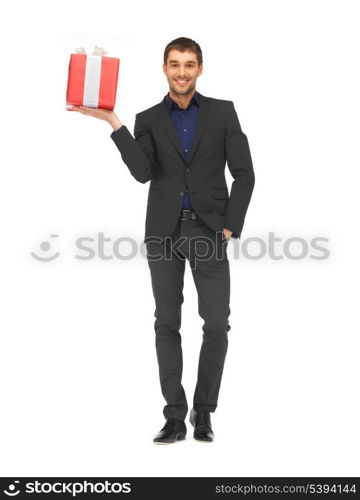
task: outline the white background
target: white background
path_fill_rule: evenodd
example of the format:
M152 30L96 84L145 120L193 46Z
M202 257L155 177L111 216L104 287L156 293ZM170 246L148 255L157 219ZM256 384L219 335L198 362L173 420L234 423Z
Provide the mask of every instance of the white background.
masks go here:
M355 1L269 1L95 2L89 0L73 2L13 2L3 10L1 24L2 97L1 196L1 476L336 476L359 475L359 321L358 317L359 287L359 100L359 35ZM146 259L140 254L130 260L76 259L75 239L84 236L95 238L100 231L109 239L107 254L116 239L127 235L142 244L148 186L134 181L109 135L113 129L106 122L64 110L69 54L83 45L90 54L95 44L107 48L108 55L121 58L116 113L132 132L135 114L161 101L169 89L161 67L166 43L181 35L197 40L203 50L204 70L196 89L206 96L233 100L243 129L249 140L257 181L239 246L249 238L262 238L268 247L269 232L278 237L277 254L284 255L283 245L288 238L327 238L328 259L313 260L311 247L303 259L253 259L235 256L236 241L229 243L232 288L229 344L217 411L211 415L216 440L211 444L195 442L189 421L187 441L168 446L153 445L152 438L164 424L153 328L154 302ZM183 311L184 386L191 409L202 333L195 288L187 262ZM54 262L37 262L29 252L40 254L41 241L51 241L51 253L61 252ZM229 189L233 179L226 170ZM248 247L256 255L256 242ZM301 250L294 245L291 249L294 255Z

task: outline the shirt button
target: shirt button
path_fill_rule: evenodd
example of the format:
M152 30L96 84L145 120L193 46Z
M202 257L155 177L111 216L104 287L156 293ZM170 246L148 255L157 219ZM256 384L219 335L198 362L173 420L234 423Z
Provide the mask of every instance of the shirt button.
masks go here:
M188 149L183 150L186 152L188 152Z
M184 192L182 190L180 193L180 196L183 196L184 194Z
M185 127L184 132L187 132L187 129Z

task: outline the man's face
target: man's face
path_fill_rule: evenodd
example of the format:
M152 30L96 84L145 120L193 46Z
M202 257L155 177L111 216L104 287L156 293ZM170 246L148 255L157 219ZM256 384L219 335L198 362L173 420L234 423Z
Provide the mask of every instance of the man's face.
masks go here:
M181 52L172 48L168 55L167 64L163 64L163 71L167 78L169 85L169 87L173 94L178 95L187 95L192 93L196 86L196 79L202 74L203 64L199 65L195 53L188 51Z

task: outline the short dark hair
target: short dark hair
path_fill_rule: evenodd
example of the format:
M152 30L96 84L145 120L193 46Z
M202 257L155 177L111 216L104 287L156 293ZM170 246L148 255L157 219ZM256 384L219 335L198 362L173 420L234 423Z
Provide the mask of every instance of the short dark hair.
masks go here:
M198 43L193 40L189 38L184 37L180 37L175 39L168 43L165 49L164 54L164 64L167 64L168 54L173 49L177 50L181 52L188 50L196 54L198 63L200 66L203 62L202 51Z

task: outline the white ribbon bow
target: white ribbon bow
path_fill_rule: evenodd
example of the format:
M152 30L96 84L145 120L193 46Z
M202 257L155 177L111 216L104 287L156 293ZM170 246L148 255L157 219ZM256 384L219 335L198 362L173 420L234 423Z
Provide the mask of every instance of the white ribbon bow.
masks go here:
M95 47L93 52L91 55L103 56L109 52L104 49L105 48L99 47L95 45ZM75 52L79 54L86 54L85 47L75 48Z

